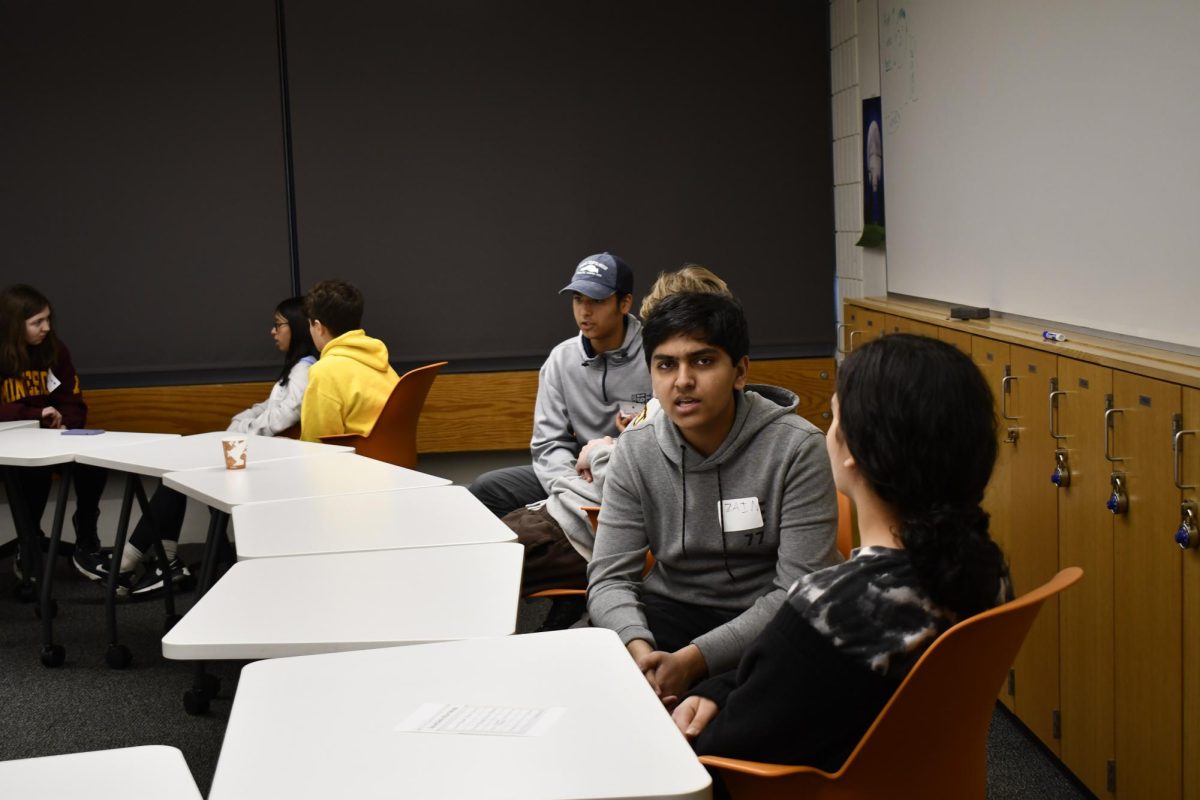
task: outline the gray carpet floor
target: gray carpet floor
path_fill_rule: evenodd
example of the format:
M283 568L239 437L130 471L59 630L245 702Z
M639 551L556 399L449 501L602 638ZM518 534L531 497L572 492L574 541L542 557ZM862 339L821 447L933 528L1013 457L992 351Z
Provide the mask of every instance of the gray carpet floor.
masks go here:
M222 680L221 692L205 716L191 717L183 710L182 693L191 685L191 664L163 660L159 646L164 616L162 601L122 602L117 612L121 640L133 653L133 663L125 670L112 670L105 663L106 641L103 598L99 586L82 578L60 557L54 591L61 609L55 620L55 641L66 648L66 664L51 670L40 664L41 630L32 605L19 603L13 596L16 583L9 558L0 558L0 760L149 744L171 745L181 749L202 793L208 794L242 663L221 661L210 665L210 672ZM1091 797L1006 710L999 706L993 719L989 747L989 800ZM523 601L519 612L518 632L537 630L548 611L548 601ZM182 614L194 600L194 592L178 595L177 608ZM196 550L185 546L181 554L192 563L198 557ZM139 790L137 776L131 776L131 793Z

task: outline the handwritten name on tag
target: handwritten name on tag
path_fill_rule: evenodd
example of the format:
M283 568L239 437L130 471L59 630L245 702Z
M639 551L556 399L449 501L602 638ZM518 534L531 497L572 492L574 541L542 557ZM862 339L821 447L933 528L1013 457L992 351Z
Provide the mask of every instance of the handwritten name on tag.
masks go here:
M761 529L764 524L757 496L747 498L724 500L719 501L719 511L723 524L723 532L732 533Z

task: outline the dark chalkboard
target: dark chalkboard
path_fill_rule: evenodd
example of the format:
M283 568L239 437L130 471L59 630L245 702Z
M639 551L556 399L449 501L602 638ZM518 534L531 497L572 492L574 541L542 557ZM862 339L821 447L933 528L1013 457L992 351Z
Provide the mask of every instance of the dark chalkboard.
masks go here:
M458 370L536 366L550 346L573 331L568 301L556 295L580 257L605 248L624 256L636 269L638 298L660 270L700 261L726 278L748 308L756 355L828 355L833 345L833 231L827 3L814 1L713 4L679 2L413 2L284 0L300 285L333 276L353 280L367 292L366 328L385 340L400 365L445 358ZM4 281L31 280L51 295L81 371L94 383L169 382L267 373L276 360L265 329L272 306L289 292L288 213L274 2L211 2L194 7L120 0L105 5L10 3L0 5L0 99L6 111L0 138Z

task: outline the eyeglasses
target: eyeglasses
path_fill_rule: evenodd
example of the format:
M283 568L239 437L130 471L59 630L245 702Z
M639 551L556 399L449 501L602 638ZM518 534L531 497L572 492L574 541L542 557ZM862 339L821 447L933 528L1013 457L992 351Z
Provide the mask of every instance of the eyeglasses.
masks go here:
M278 331L279 328L289 326L289 323L285 321L283 322L273 321L270 329L274 332Z

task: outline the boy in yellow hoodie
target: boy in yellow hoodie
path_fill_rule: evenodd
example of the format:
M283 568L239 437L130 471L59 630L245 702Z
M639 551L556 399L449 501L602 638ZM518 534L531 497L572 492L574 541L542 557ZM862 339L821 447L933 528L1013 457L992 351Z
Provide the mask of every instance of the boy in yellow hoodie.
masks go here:
M317 442L321 436L346 433L369 435L399 378L388 362L388 352L383 342L367 336L361 326L364 302L361 290L346 281L331 280L318 283L305 295L304 302L313 341L320 353L320 360L309 369L309 380L301 407L301 439Z

